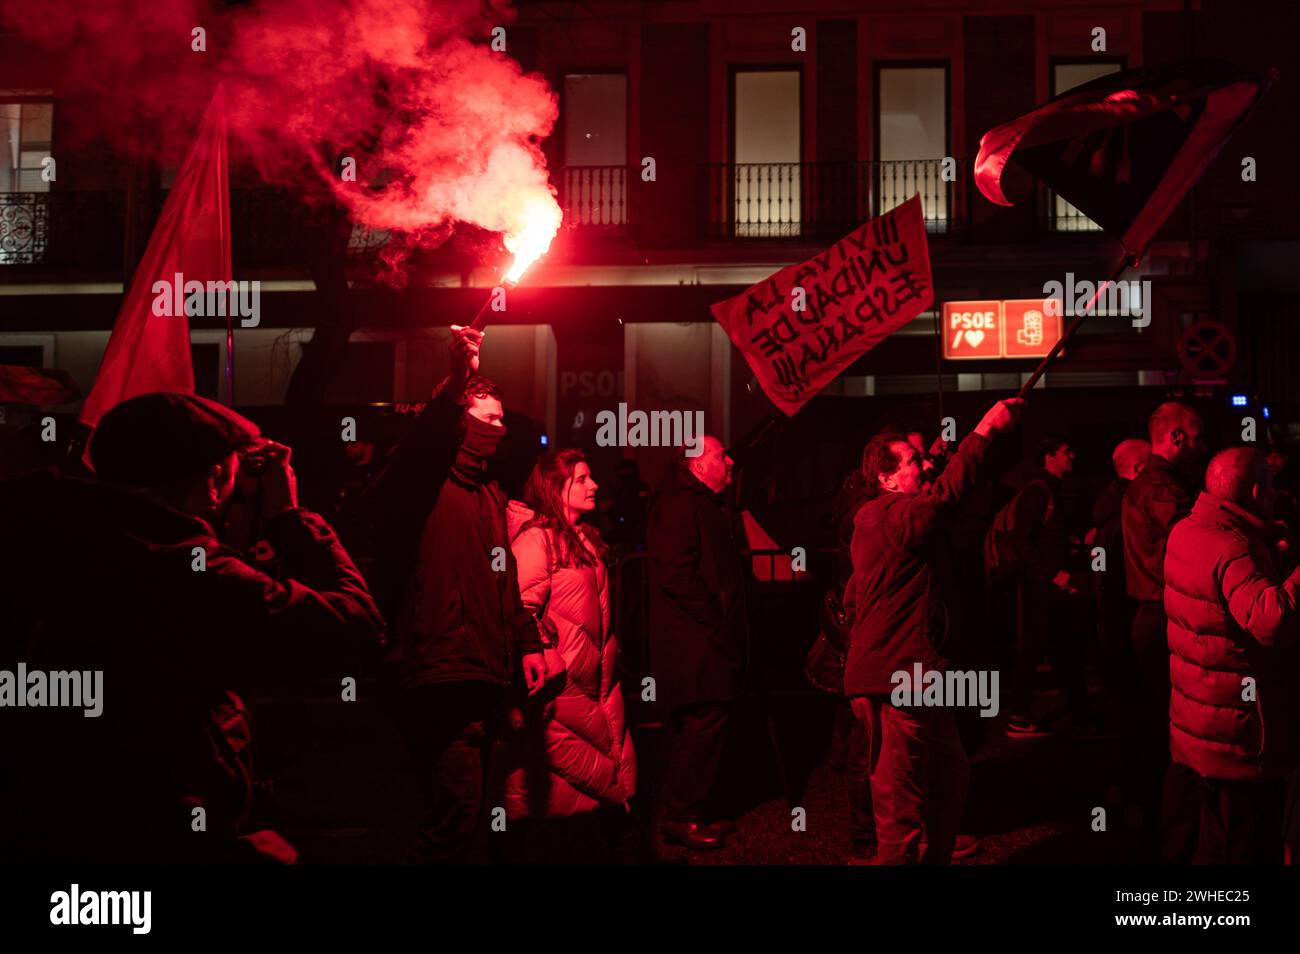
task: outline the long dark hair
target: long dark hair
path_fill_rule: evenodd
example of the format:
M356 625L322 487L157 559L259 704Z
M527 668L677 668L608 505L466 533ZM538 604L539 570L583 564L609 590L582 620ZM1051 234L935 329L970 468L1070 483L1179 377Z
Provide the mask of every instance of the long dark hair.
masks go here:
M551 532L558 549L556 566L596 566L597 560L605 558L606 548L594 527L587 525L583 531L599 556L593 556L575 525L568 522L565 515L564 494L566 486L572 478L578 464L587 462L583 451L576 449L562 449L549 452L537 460L524 488L524 501L534 511L534 515L520 529L520 533L535 526Z

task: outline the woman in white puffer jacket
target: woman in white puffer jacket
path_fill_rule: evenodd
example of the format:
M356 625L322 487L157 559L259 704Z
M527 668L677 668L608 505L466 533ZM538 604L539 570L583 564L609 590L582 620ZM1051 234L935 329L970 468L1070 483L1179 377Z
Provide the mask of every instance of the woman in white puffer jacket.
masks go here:
M627 730L617 664L617 644L612 632L608 573L603 559L606 551L595 530L579 521L595 507L596 486L581 450L561 450L548 453L537 462L525 488L526 504L512 500L507 513L522 601L538 618L544 642L548 676L545 690L525 704L522 728L514 733L506 748L505 806L508 819L528 819L529 860L568 861L555 855L570 848L585 854L598 840L614 855L626 856L632 835L629 802L636 788L636 761L632 740Z

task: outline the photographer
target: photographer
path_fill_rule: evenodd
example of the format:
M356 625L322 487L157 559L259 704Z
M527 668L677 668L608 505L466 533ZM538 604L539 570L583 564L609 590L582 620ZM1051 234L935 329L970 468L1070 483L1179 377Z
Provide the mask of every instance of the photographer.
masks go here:
M322 517L299 508L289 448L261 439L256 425L218 404L188 394L152 393L126 400L105 414L89 445L94 480L58 479L43 475L9 483L0 496L0 601L20 628L20 657L30 669L103 671L103 715L85 719L81 710L15 709L18 750L6 794L20 803L3 817L15 828L4 840L23 858L87 862L293 860L297 853L275 833L244 830L252 812L251 739L247 711L237 692L251 681L301 674L313 663L333 664L382 644L382 620L354 564ZM227 518L235 533L259 529L251 558L224 541ZM277 577L265 572L272 562L281 568Z

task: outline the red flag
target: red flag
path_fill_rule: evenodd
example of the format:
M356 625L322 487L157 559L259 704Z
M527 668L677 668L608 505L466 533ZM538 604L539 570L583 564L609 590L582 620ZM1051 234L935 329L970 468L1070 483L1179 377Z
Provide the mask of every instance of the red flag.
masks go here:
M770 400L790 416L865 352L932 305L934 296L921 201L918 194L887 214L873 219L822 253L801 264L788 266L740 295L713 305L711 310L734 344L741 350Z
M155 308L155 303L180 301L183 291L174 287L178 282L230 282L232 273L226 134L223 93L218 89L202 118L197 137L179 171L122 304L93 387L81 410L80 420L93 427L108 409L133 396L156 391L194 393L188 320L183 308L178 315L174 307Z

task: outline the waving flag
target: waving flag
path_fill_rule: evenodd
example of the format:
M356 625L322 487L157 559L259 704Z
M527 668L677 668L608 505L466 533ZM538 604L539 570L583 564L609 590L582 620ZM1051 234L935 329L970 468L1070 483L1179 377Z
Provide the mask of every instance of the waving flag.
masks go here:
M1002 177L1008 160L1016 163L1075 206L1122 244L1130 257L1142 257L1151 239L1234 131L1247 118L1277 73L1260 76L1219 60L1190 59L1158 67L1146 67L1110 74L1069 90L1023 116L992 129L982 137L975 168L976 183L985 196L997 204L1011 205L1002 190Z
M223 96L219 89L205 112L196 139L178 173L117 316L95 383L80 413L80 420L93 427L110 408L132 396L155 391L194 393L188 320L184 314L154 314L155 282L177 283L179 274L185 282L230 281L232 273L225 117Z
M789 417L860 356L933 304L934 296L925 226L919 194L895 209L864 224L831 247L803 263L787 266L739 295L712 305L710 310L733 343L741 350L768 398Z

